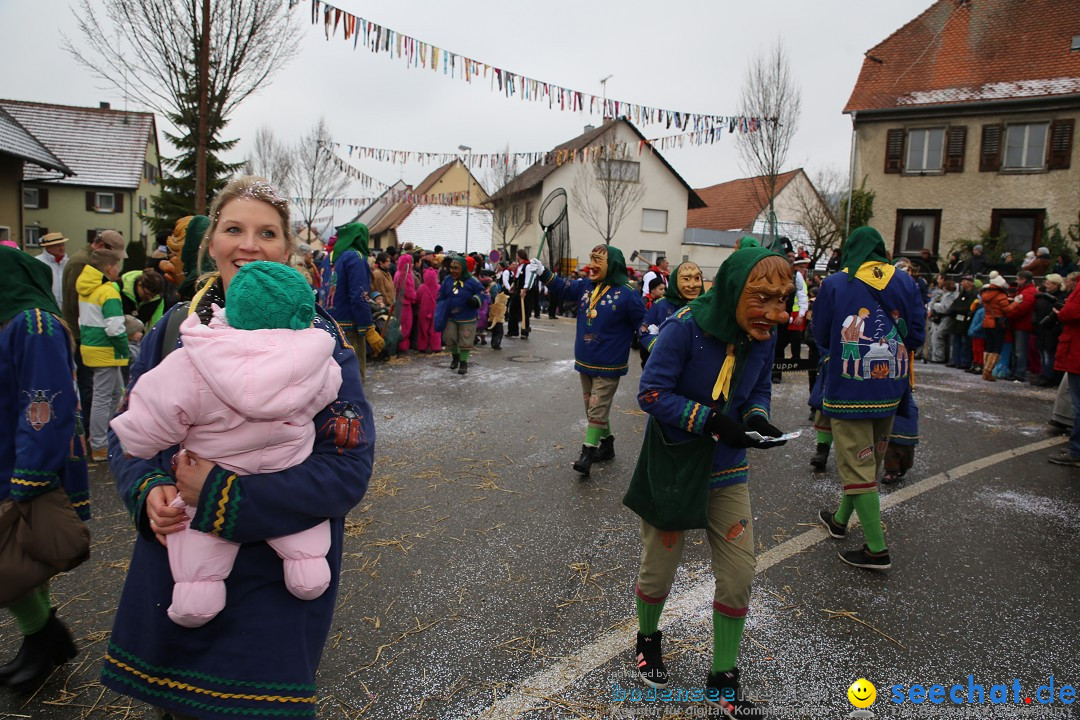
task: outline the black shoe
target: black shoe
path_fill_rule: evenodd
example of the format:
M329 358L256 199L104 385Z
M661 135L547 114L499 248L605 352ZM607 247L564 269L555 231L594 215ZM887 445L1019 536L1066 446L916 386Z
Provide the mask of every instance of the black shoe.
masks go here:
M460 361L460 366L457 371L459 375L463 375L467 374L468 368L468 362L464 361Z
M9 665L18 664L4 681L7 686L18 693L26 693L35 689L46 680L56 666L63 664L75 657L78 652L70 633L61 621L57 619L54 607L46 624L40 631L25 637L16 658Z
M846 525L842 525L835 521L835 516L832 511L823 509L819 511L819 518L821 522L826 528L831 538L842 539L846 536L847 529Z
M739 680L739 670L736 668L730 671L710 673L705 686L705 700L708 705L719 708L727 718L756 718L760 712L754 704L742 696Z
M452 360L450 366L449 366L452 371L458 368L460 363L460 357L456 355L452 355Z
M838 553L841 560L850 565L857 567L874 570L884 570L891 567L891 561L887 549L879 553L871 553L865 545L861 549Z
M602 439L594 455L593 462L600 462L614 459L615 455L614 448L614 436L609 436Z
M492 350L501 350L501 343L499 344L492 343L490 347L491 347Z
M879 482L882 485L893 485L902 481L907 471L886 471Z
M661 648L662 632L658 630L647 636L638 631L636 642L636 663L638 672L642 681L648 686L661 689L668 686L668 675L663 661Z
M817 443L815 453L810 460L810 464L815 470L820 472L825 470L830 450L830 443Z
M583 444L580 457L573 465L573 469L587 478L590 474L590 469L592 464L595 460L595 455L598 448Z
M1080 467L1080 457L1074 457L1068 450L1064 450L1056 455L1050 456L1047 460L1051 463L1059 465L1076 467Z

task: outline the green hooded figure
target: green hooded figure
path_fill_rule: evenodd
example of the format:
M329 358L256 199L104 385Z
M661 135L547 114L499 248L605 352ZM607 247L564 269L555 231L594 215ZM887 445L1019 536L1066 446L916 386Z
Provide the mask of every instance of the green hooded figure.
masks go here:
M355 249L366 260L370 253L368 246L369 238L369 230L365 224L353 222L342 226L338 229L336 242L331 253L331 263L335 263L342 254L351 249Z

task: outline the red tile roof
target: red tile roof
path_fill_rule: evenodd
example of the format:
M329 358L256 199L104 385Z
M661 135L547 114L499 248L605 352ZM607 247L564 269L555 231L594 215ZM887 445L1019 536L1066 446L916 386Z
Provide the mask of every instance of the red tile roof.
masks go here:
M1080 3L1075 0L938 0L920 15L867 52L858 80L843 112L955 103L1080 94L1080 51L1070 51L1072 38L1080 33Z
M696 190L696 192L706 204L704 208L688 210L687 227L726 231L731 230L750 230L755 220L761 212L763 200L767 202L768 195L764 183L764 175L755 177L739 179ZM801 168L777 176L776 193L780 193L792 179L802 172Z

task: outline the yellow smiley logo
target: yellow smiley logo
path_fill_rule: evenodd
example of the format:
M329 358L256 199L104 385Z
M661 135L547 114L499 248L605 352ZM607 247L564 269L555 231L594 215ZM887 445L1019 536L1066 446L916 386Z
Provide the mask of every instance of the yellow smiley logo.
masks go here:
M860 678L853 683L849 688L847 694L849 701L854 707L862 709L867 708L875 702L876 698L876 689L874 685L864 678Z

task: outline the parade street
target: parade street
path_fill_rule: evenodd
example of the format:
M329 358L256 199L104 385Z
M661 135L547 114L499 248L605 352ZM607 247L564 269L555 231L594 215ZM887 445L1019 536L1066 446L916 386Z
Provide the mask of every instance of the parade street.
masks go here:
M634 670L634 588L640 552L639 519L621 504L640 446L646 417L636 403L639 364L634 353L611 410L616 459L594 467L587 481L571 470L586 427L580 387L573 365L574 320L536 320L530 340L507 339L501 351L479 348L465 377L450 372L448 354L416 355L368 367L368 391L378 431L375 471L366 498L349 517L338 608L318 676L320 718L561 718L698 717L707 707L685 696L703 685L711 657L713 583L703 531L694 532L660 623L673 699L647 698ZM861 677L876 686L876 701L867 710L877 717L1078 717L1068 686L1080 685L1080 572L1080 474L1045 461L1066 439L1045 432L1055 390L1005 382L990 383L957 370L916 362L914 369L922 423L914 467L903 483L882 489L882 517L894 566L883 574L848 567L836 552L862 546L862 532L853 524L844 540L833 540L816 521L819 508L835 509L840 493L833 457L822 474L807 464L816 444L808 416L806 373L789 373L773 390L772 423L803 435L776 450L749 450L757 571L739 663L744 687L777 718L843 718L853 711L847 688ZM149 718L147 708L98 685L98 677L134 533L105 466L93 468L94 542L92 560L53 582L53 597L76 639L81 655L58 669L33 698L0 697L0 719ZM0 632L6 648L16 647L16 625L6 614Z

